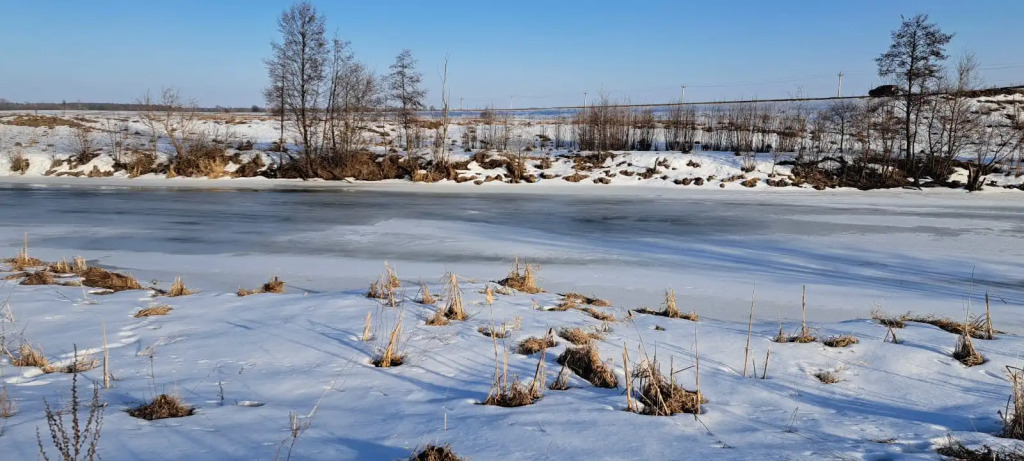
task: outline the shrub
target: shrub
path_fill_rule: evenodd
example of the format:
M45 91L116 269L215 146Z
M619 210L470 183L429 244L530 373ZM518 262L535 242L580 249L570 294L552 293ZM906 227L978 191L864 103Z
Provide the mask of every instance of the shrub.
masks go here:
M92 398L88 403L89 410L84 422L80 413L82 403L78 397L77 373L72 375L71 397L67 409L53 410L44 398L44 406L45 416L53 445L60 455L59 459L66 461L73 461L84 460L93 461L99 459L97 448L101 436L104 406L99 400L98 387L94 386ZM44 460L49 461L41 436L37 427L36 435L40 455ZM65 415L70 415L70 425L65 424Z

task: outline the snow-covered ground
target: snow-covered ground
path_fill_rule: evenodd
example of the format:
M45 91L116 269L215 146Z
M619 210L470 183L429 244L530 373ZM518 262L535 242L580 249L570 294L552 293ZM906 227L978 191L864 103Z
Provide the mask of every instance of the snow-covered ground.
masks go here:
M272 459L289 434L289 412L314 416L294 446L293 459L398 459L429 443L450 443L457 453L476 459L932 459L948 433L970 443L1005 443L994 437L1010 390L1004 367L1020 365L1024 269L1020 202L1016 194L950 191L774 191L770 194L687 188L480 187L467 190L463 185L304 183L253 180L210 183L202 180L120 180L116 178L26 178L0 187L0 248L13 257L27 232L32 256L51 261L81 255L92 265L130 272L142 282L166 288L177 275L199 294L154 299L148 290L99 295L77 286L19 286L14 279L0 285L4 334L42 347L51 360L68 359L73 349L98 351L106 328L114 386L99 393L107 405L99 451L105 459ZM569 391L548 391L535 404L517 408L482 407L495 371L494 346L477 328L501 324L516 325L511 337L497 344L511 349L508 372L530 381L540 356L514 353L518 340L568 326L607 330L596 344L619 378L619 389L599 389L574 375ZM625 412L623 346L635 361L640 345L669 372L700 363L700 388L709 400L701 415L645 416ZM36 459L36 427L49 448L42 399L58 407L67 402L71 376L12 366L0 361L1 379L19 411L0 423L0 459ZM999 339L974 343L989 362L969 369L950 357L957 336L914 322L898 332L900 344L883 341L888 330L868 319L871 309L962 318L967 305L979 313L988 290ZM441 327L423 325L435 308L414 302L420 280L438 295L446 270L460 274L470 319ZM539 283L548 293L497 295L493 305L485 302L484 284L503 278L515 255L540 264ZM808 320L816 337L853 333L861 342L848 348L773 343L781 314L786 332L799 330L801 286L807 285ZM133 418L124 411L165 391L198 408L194 416L149 422ZM610 300L616 321L603 323L578 310L549 311L567 290ZM400 315L407 363L392 369L378 369L368 362ZM386 261L398 269L400 307L384 307L363 295ZM675 289L682 311L698 311L700 322L626 313L640 307L658 308L667 287ZM751 350L759 375L770 349L767 380L742 378L751 294L756 300ZM274 274L287 282L287 293L237 297L237 288L256 288ZM167 316L136 319L132 314L156 302L174 307ZM559 371L555 358L567 345L562 339L546 356L548 384ZM375 341L360 341L367 313L372 313ZM696 387L694 368L675 375L684 388ZM823 385L812 374L836 370L840 383ZM80 375L87 384L101 381L99 369Z

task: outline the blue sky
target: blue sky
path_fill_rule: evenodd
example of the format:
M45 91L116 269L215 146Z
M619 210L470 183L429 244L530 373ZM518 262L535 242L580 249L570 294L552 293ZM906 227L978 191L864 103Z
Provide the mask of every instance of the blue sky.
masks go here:
M987 84L1024 83L1024 26L1024 1L884 0L839 1L815 0L735 1L566 1L323 1L313 2L326 16L330 32L350 41L358 58L382 74L402 47L411 49L425 75L429 104L437 104L440 85L437 70L447 52L454 105L508 107L531 107L581 103L585 91L592 97L603 90L611 99L640 103L676 100L684 83L688 101L796 95L827 96L836 93L836 73L844 71L844 94L863 94L878 82L874 58L885 51L902 14L927 13L944 31L957 33L948 50L953 57L968 48L978 55ZM262 106L261 89L266 83L262 60L277 36L276 19L291 2L261 0L51 1L0 0L0 98L16 101L101 101L128 102L146 91L172 85L205 106Z

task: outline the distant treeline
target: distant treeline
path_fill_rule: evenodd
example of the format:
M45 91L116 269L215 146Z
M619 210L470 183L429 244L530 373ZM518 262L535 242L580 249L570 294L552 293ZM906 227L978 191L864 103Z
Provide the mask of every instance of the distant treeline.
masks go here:
M10 111L29 110L57 111L64 110L120 111L137 111L144 108L138 104L126 103L104 103L82 102L64 103L18 103L0 99L0 110ZM248 107L224 107L218 106L210 108L196 108L201 112L263 112L264 108L255 105Z

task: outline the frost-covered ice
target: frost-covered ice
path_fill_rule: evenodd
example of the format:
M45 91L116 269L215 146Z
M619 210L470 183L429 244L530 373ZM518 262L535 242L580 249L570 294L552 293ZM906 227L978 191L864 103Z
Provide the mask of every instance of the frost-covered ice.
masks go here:
M51 358L66 358L73 348L96 350L104 324L109 336L114 387L100 393L108 405L100 447L103 459L271 459L288 433L288 412L307 414L322 397L310 429L298 439L292 459L397 459L428 443L451 443L457 453L477 459L935 459L934 449L949 432L967 442L1000 443L994 437L1009 390L1003 367L1020 364L1024 268L1020 203L1014 194L965 194L953 191L806 192L772 193L635 188L581 192L495 189L469 194L462 186L358 185L268 186L264 189L126 188L110 187L8 185L0 188L0 243L12 257L27 231L32 255L48 261L81 254L92 264L131 272L146 285L152 279L165 288L178 274L198 295L153 300L145 290L98 296L74 287L2 285L0 299L8 300L15 322L3 325L43 348ZM572 290L611 300L617 321L598 346L623 380L622 348L634 353L641 344L666 367L691 367L699 345L702 389L709 399L702 416L651 417L627 413L623 390L596 389L575 376L570 391L548 391L535 405L509 409L476 405L487 396L494 369L493 342L476 331L481 325L521 321L507 345L561 326L600 327L601 323L578 311L546 312L533 308L555 306L559 293ZM1 422L0 459L35 459L37 425L46 434L41 401L65 402L71 377L12 367L4 360L0 370L20 413ZM984 291L991 291L996 327L1007 332L994 341L974 341L989 362L969 369L949 357L956 337L929 325L913 324L898 332L902 344L883 342L887 329L865 319L872 308L962 317L968 298L978 312ZM362 295L387 259L403 279L406 366L380 370L367 363L379 341L359 342L368 311L379 339L404 309L383 308ZM448 269L462 275L471 318L442 328L423 325L433 308L413 303L419 280L440 293L439 277ZM515 255L541 264L540 283L549 294L500 296L488 307L481 292L485 282L502 278ZM774 344L780 311L788 333L799 327L800 288L807 284L809 316L815 335L855 334L862 342L845 350L816 344ZM168 390L199 409L194 417L149 422L133 419L122 410ZM628 322L627 309L656 306L669 285L678 293L681 309L698 311L700 323L640 315ZM753 348L759 373L771 349L767 381L741 378L750 296L757 285ZM287 294L236 297L238 287L256 288L273 274L288 282ZM539 357L511 354L510 373L529 379ZM168 316L136 320L131 314L155 301L175 307ZM823 386L811 374L838 369L842 382ZM566 346L562 342L547 355L550 382L559 368L553 359ZM676 375L685 387L695 386L692 368ZM98 370L82 376L98 381Z

